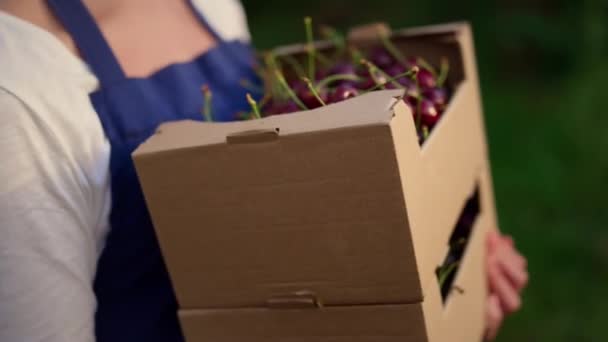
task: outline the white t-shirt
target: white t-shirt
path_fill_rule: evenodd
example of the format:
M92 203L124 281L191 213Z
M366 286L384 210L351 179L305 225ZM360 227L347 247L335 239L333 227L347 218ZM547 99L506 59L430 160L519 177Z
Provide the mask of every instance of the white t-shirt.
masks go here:
M0 158L0 283L0 342L94 342L94 317L96 301L92 288L97 262L109 228L109 214L111 206L109 163L110 146L97 115L89 100L89 94L98 87L98 81L85 64L71 53L51 34L31 24L0 11ZM243 10L238 0L207 1L198 0L195 5L223 39L249 41L249 35Z

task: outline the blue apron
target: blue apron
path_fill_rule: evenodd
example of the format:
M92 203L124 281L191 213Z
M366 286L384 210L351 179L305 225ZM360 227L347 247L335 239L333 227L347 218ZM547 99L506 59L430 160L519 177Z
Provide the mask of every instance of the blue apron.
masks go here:
M94 289L98 303L95 323L97 342L174 342L183 341L177 317L177 303L130 156L134 149L154 132L158 125L164 122L185 119L202 120L201 109L203 105L201 86L207 84L213 92L213 113L215 121L227 121L235 119L236 112L249 109L245 97L246 92L238 82L244 78L255 84L260 83L253 70L254 53L249 45L235 41L224 41L207 23L201 14L190 4L204 27L216 38L217 46L190 62L171 65L146 78L128 78L89 12L80 0L47 0L51 9L69 32L84 59L99 80L101 86L89 96L111 145L110 167L112 186L112 208L110 216L111 229L98 263Z

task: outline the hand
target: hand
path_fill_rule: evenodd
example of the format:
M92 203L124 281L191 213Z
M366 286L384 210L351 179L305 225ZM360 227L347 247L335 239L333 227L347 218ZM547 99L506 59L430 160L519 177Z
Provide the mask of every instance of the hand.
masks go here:
M493 231L488 234L487 243L486 272L487 272L489 287L489 294L486 305L486 321L487 323L486 340L494 340L505 316L519 310L521 306L521 301L520 294L528 282L527 261L515 248L512 238L507 236L502 236L498 231Z

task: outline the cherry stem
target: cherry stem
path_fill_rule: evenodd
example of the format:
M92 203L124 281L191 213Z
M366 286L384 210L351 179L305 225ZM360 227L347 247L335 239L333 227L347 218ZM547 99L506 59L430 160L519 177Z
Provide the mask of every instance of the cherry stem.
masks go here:
M422 129L423 139L426 140L428 138L429 134L429 130L428 126L424 125L423 124Z
M449 65L449 60L445 57L441 57L439 77L438 75L437 79L437 83L438 87L442 87L447 79L449 71L450 66Z
M336 74L328 76L327 77L321 80L317 83L317 87L318 89L322 89L326 87L330 84L336 81L346 80L353 81L357 81L361 80L361 78L355 75L351 74Z
M271 82L273 72L278 71L277 61L275 55L271 52L264 55L264 61L267 66L268 80L266 83L270 85L270 91L273 98L282 98L281 88L275 82Z
M308 87L311 92L319 102L320 103L324 106L326 105L325 101L321 98L317 90L313 85L310 79L303 77L302 80L306 83Z
M449 275L455 271L459 265L459 261L457 261L446 265L445 265L439 268L437 272L438 274L438 280L440 287L443 287Z
M405 64L406 60L399 50L386 34L382 33L379 33L382 42L385 48L393 57L394 58L402 64Z
M241 79L239 82L242 87L243 87L247 90L253 93L260 93L260 94L264 93L264 89L263 88L252 83L249 80L245 79Z
M262 108L270 101L271 97L271 95L269 94L265 94L262 98L258 103L258 105L261 109Z
M467 241L466 238L463 237L451 243L450 244L450 248L452 249L462 247L466 244Z
M410 76L418 74L419 68L415 66L413 68L404 73L396 75L396 76L388 78L385 82L368 89L363 93L365 93L373 91L379 89L380 87L397 80L400 78L405 77L412 77Z
M290 55L285 55L281 57L291 66L291 67L294 71L298 77L302 77L306 74L305 73L304 69L297 59Z
M315 71L315 48L313 38L312 19L309 17L304 17L304 21L306 32L307 45L308 61L308 71L310 79L314 79Z
M420 86L418 80L417 73L411 76L414 81L415 81L416 85L417 94L416 99L417 103L416 108L417 108L416 113L416 120L415 124L417 132L421 132L421 127L422 115L421 110L422 96L420 90Z
M361 59L361 64L363 64L367 67L372 78L376 84L376 86L380 86L381 89L385 89L384 84L388 82L392 83L396 87L399 89L403 89L402 85L394 79L390 80L391 76L389 75L381 69L371 62L365 59ZM375 73L380 73L386 81L381 83L376 77Z
M286 92L290 99L296 103L301 109L306 110L308 109L296 95L290 87L282 74L279 70L275 70L275 76L279 83Z
M360 62L361 60L365 58L363 53L361 51L354 47L351 47L350 49L350 53L354 63Z
M252 97L251 94L247 93L246 95L248 103L249 103L253 111L254 115L255 118L260 119L261 119L261 115L260 111L256 102Z
M331 60L325 56L319 51L316 51L316 59L326 67L328 67L332 65L333 64Z
M320 30L322 35L326 38L330 40L336 48L335 58L341 55L344 51L346 46L346 42L344 36L340 34L337 30L329 26L322 26Z
M203 115L205 119L205 121L209 122L213 122L212 109L211 110L212 98L212 93L208 85L206 85L206 84L202 86L202 90L204 98Z
M417 63L424 68L431 72L431 74L435 77L437 77L437 72L435 68L423 58L422 57L418 57L417 59Z

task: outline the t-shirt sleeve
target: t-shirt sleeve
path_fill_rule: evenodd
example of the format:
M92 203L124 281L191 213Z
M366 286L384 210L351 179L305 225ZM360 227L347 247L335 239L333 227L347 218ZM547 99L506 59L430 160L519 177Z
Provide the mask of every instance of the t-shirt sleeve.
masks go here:
M195 7L201 14L214 31L216 31L221 38L228 41L237 40L248 43L251 39L246 14L240 0L224 0L218 1L198 0L194 0L193 3Z
M97 258L98 243L94 230L97 217L93 217L88 198L91 194L83 187L82 175L73 156L66 154L55 134L36 113L16 97L0 88L0 206L0 341L94 342L94 317L96 302L92 286Z

